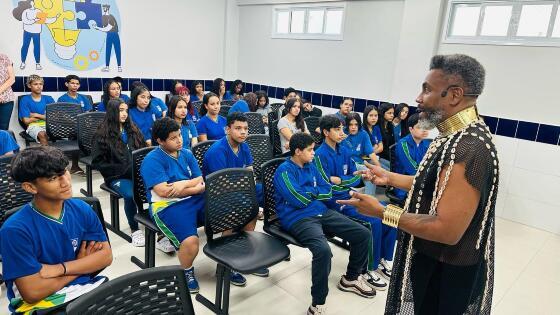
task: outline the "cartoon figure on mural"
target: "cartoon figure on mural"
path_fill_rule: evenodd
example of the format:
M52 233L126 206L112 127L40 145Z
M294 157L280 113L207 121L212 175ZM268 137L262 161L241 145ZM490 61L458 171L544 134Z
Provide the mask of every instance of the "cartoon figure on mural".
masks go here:
M101 68L105 72L109 71L110 57L114 49L117 62L117 71L122 72L121 59L121 46L119 34L120 16L117 5L115 0L12 0L15 8L12 12L14 17L23 24L23 39L21 47L21 70L25 69L27 54L32 40L33 42L33 53L35 58L37 71L44 67L40 64L41 52L45 55L52 64L73 71L83 71ZM99 57L105 54L105 60Z

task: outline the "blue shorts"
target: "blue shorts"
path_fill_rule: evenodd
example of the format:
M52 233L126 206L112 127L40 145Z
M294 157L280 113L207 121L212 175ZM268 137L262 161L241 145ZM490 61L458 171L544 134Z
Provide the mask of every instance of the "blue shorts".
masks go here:
M196 228L204 223L204 195L200 194L198 195L194 195L189 198L174 203L154 213L152 217L155 223L165 236L169 238L174 247L178 249L182 241L191 236L198 236Z

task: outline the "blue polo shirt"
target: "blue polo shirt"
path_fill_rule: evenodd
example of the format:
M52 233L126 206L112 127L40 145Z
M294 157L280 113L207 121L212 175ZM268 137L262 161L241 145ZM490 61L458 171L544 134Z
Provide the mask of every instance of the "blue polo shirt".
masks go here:
M78 104L81 105L82 111L86 112L92 110L92 105L88 98L84 95L78 93L76 97L76 98L71 97L68 93L64 94L58 98L57 102L61 102Z
M155 107L158 111L163 113L164 112L168 110L168 108L165 103L164 101L157 97L152 96L150 103L150 107L151 106Z
M203 163L203 173L205 176L211 173L227 168L245 168L253 165L253 158L251 154L249 146L245 143L239 144L238 154L234 153L228 141L228 136L222 138L210 146L204 156Z
M370 139L369 135L364 130L360 129L356 135L348 134L348 136L345 140L351 151L351 157L354 162L359 164L363 164L363 160L362 157L371 155L374 151Z
M130 101L130 97L128 95L124 94L121 93L119 97L121 99L125 102L128 103Z
M335 115L341 122L342 125L345 126L346 126L346 116L343 115L339 112L341 111L337 111Z
M342 197L347 198L350 188L358 185L361 180L361 176L353 174L356 170L356 166L352 158L352 153L347 145L341 144L337 144L335 149L331 148L325 141L321 145L315 152L315 163L324 180L330 183L330 177L333 176L341 178L341 184L337 185L333 185L333 198Z
M371 144L374 146L379 144L382 143L382 135L379 126L375 125L372 129L372 130L371 134L368 129L364 129L369 136L370 138Z
M21 98L18 111L18 118L21 119L30 117L31 113L35 113L45 115L46 109L46 105L53 103L55 103L54 99L50 96L46 95L41 95L41 99L38 101L33 100L32 96L29 94Z
M76 199L65 200L60 218L49 217L33 207L31 203L24 206L4 223L0 231L0 251L2 255L3 274L7 289L7 296L9 300L15 297L15 279L35 274L42 268L42 264L48 264L52 265L75 260L82 241L92 241L103 242L107 240L100 221L96 214L87 203ZM91 279L90 275L82 275L67 285L88 283Z
M181 124L181 133L183 140L183 146L186 148L190 149L191 147L191 142L192 138L194 138L198 137L198 135L195 124L191 121L190 122L189 120L188 125Z
M129 107L129 115L131 119L141 131L146 141L152 139L152 127L154 122L158 119L162 118L162 112L151 106L148 106L143 112L136 107Z
M239 112L244 113L250 112L250 110L248 104L245 100L240 100L233 104L233 106L229 109L228 114L229 115L235 112Z
M400 140L395 147L395 163L394 168L396 173L407 175L415 175L419 165L427 151L430 144L429 140L422 140L418 145L414 140L411 133ZM406 191L395 188L395 194L398 198L403 199L406 197L407 193Z
M227 123L227 119L219 115L217 117L217 121L213 121L207 114L198 121L197 126L197 131L199 135L206 134L209 141L210 140L219 140L225 136L225 130Z
M0 156L1 156L7 153L12 152L16 153L18 152L20 147L19 146L15 140L11 135L11 134L6 131L2 130L0 130Z

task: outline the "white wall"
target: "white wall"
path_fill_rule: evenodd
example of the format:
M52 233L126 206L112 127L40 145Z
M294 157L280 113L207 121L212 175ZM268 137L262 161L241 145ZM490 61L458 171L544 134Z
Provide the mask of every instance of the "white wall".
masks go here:
M398 45L404 1L347 1L343 41L271 39L272 5L244 5L239 7L239 54L238 73L240 78L247 81L284 87L291 86L297 89L323 93L381 100L388 99L390 95L396 59L396 50Z

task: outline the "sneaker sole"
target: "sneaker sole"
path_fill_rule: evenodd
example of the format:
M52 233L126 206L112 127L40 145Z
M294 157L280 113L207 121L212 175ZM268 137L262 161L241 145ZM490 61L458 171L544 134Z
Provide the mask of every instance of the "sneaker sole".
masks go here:
M376 272L379 276L388 281L390 281L390 276L385 275L383 272Z
M194 290L189 289L190 294L195 294L199 293L200 289L198 288L196 289L192 289Z
M248 282L240 283L230 281L230 284L240 287L242 287L246 286L246 283Z
M353 286L349 287L346 287L344 286L339 282L337 286L341 291L350 292L352 292L360 296L367 298L374 298L376 294L375 293L375 289L373 295L369 295L365 294L361 291Z
M252 273L252 275L260 277L268 277L269 275L269 273L263 274L256 273Z

